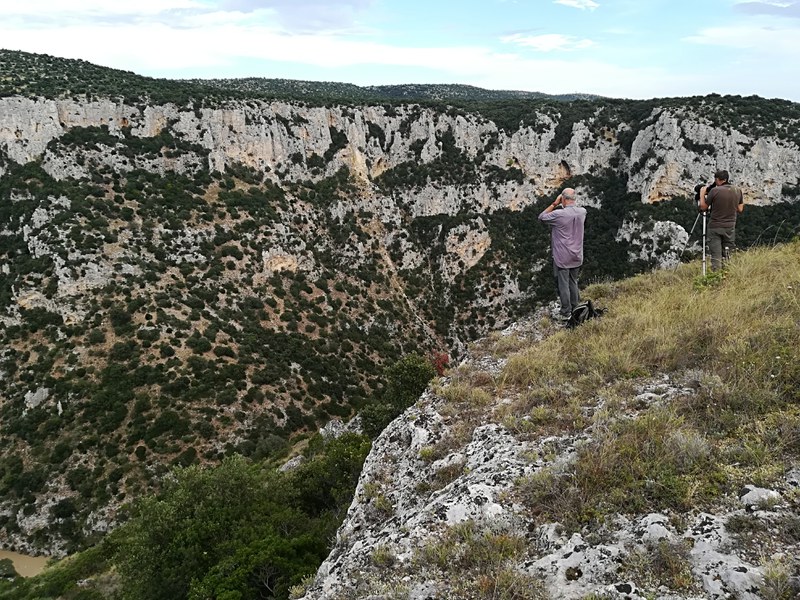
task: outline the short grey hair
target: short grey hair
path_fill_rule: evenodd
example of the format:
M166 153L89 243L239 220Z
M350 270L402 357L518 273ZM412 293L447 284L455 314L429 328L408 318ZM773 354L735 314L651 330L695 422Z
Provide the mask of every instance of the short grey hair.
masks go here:
M576 194L574 189L570 188L567 188L562 191L562 196L563 198L571 201L575 201L576 197Z

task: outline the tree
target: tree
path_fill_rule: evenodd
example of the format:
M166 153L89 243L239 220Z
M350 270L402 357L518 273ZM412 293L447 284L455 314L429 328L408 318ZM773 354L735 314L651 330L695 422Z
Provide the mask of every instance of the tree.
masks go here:
M329 545L351 501L362 465L371 444L365 436L350 434L324 444L302 467L285 473L263 469L239 456L226 458L218 467L204 468L195 465L176 470L160 495L146 498L136 506L132 519L113 534L116 548L115 561L123 583L124 597L129 600L167 600L216 598L230 600L242 600L251 598L286 599L290 588L315 571L329 551Z
M360 413L363 431L372 438L377 437L388 424L416 401L436 374L435 366L427 359L418 354L413 353L402 358L385 370L385 377L387 381L387 387L382 399L367 405Z
M390 404L400 410L404 410L416 401L436 374L435 369L429 360L417 354L413 353L402 358L387 369L386 375L388 382L385 398Z
M258 469L239 457L232 457L213 469L203 469L197 466L178 469L160 497L149 497L140 502L129 525L119 530L120 540L116 561L123 580L127 597L132 599L171 600L187 597L192 579L200 580L227 554L226 547L249 527L255 529L264 510L264 476Z

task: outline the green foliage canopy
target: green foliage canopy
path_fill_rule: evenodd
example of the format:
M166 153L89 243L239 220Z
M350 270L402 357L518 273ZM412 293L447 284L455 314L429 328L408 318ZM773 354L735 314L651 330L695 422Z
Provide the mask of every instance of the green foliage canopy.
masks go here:
M369 440L364 436L348 434L327 443L322 450L297 469L284 473L265 469L238 456L228 457L216 468L189 467L177 469L161 495L145 498L137 505L132 520L114 534L116 548L115 561L122 579L126 598L133 600L224 598L231 600L250 598L287 598L289 587L315 571L328 552L328 544L350 502L361 467L370 447Z
M436 374L435 368L430 360L416 353L412 353L403 357L385 370L387 386L382 399L366 406L361 413L363 431L374 438L395 418L416 401Z

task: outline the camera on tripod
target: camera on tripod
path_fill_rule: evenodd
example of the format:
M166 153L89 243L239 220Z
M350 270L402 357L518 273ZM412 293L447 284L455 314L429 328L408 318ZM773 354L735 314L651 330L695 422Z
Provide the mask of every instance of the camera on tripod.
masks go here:
M700 198L700 194L703 187L707 188L706 189L706 195L714 188L716 187L716 180L710 184L699 184L694 187L695 192L694 197L695 202L699 209Z

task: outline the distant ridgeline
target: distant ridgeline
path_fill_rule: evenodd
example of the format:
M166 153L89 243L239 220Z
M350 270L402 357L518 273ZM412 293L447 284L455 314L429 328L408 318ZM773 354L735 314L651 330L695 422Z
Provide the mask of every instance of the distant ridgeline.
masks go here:
M383 395L382 369L408 353L460 352L465 343L553 298L547 232L535 218L562 186L574 186L588 211L584 281L621 277L678 261L698 254L697 235L686 241L695 216L693 185L708 181L716 168L727 167L750 203L737 230L740 247L792 239L800 224L800 105L777 100L716 96L637 101L487 91L465 86L355 86L259 79L180 82L148 78L83 62L0 50L0 432L0 538L20 547L62 553L83 546L118 518L117 507L151 489L170 466L219 461L230 453L279 461L293 442L336 417L348 418Z
M260 78L169 80L148 78L129 72L102 67L83 61L0 49L0 66L4 73L4 81L0 83L0 95L41 95L49 98L73 94L81 94L117 97L123 94L145 97L154 102L185 102L191 99L213 101L222 99L261 98L296 99L316 103L322 101L352 102L407 101L420 102L429 101L464 102L544 99L565 101L600 99L597 95L575 93L571 94L551 95L535 92L481 89L473 86L452 84L416 84L373 86L360 86L343 83Z
M326 98L343 102L379 102L383 101L418 102L488 102L512 100L553 100L560 101L585 100L597 100L599 96L588 94L573 94L551 95L535 92L500 90L488 90L467 85L449 84L409 84L374 86L357 86L353 84L280 79L254 78L241 78L239 79L194 79L187 82L197 85L213 86L222 90L266 97L289 99L305 99Z

